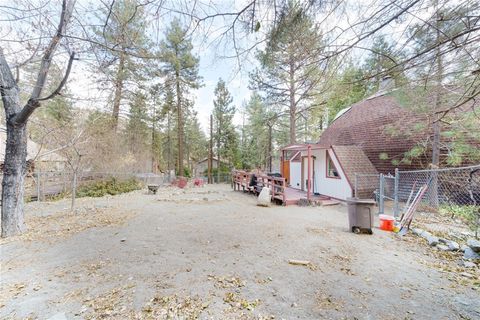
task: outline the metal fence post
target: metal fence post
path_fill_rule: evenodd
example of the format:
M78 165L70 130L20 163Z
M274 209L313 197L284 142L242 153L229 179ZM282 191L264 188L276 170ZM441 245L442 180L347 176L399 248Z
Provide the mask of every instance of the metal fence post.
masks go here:
M399 215L399 170L397 167L395 170L394 190L394 217L398 217Z
M384 174L382 173L380 174L379 189L379 214L384 214Z

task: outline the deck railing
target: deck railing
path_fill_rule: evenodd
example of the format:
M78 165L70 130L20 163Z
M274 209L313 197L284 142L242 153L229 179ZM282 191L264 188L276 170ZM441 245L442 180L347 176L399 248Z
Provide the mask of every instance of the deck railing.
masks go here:
M265 175L258 175L257 178L257 187L268 187L271 191L271 200L277 199L281 200L284 205L286 202L286 183L285 178L281 177L276 177ZM232 183L234 190L239 190L257 193L255 186L250 186L250 183L252 176L254 173L242 170L234 170L232 173Z

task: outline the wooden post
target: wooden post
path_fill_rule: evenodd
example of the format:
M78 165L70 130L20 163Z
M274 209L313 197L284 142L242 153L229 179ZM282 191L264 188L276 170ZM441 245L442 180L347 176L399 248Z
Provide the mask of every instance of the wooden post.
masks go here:
M269 127L268 136L269 143L268 148L268 161L269 171L271 174L272 170L272 133L272 126L269 122L268 125L268 129Z
M308 145L307 150L307 163L308 161L307 170L307 200L310 201L310 200L311 194L310 196L311 188L311 181L312 177L311 166L311 147L312 146Z
M286 151L282 150L280 160L280 172L282 177L285 178L284 173L284 163L283 165L284 161L284 152Z
M213 115L210 115L210 138L209 147L208 166L208 183L210 184L214 183L212 181L212 169L213 163L212 159L213 153Z

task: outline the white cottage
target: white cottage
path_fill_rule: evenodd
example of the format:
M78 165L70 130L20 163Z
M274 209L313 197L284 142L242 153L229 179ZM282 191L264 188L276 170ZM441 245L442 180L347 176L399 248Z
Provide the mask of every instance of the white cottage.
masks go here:
M282 175L286 180L289 187L315 195L322 195L341 200L345 200L353 195L355 179L355 173L376 175L378 172L360 147L354 146L325 146L318 144L298 144L288 146L282 149L282 162L281 171Z

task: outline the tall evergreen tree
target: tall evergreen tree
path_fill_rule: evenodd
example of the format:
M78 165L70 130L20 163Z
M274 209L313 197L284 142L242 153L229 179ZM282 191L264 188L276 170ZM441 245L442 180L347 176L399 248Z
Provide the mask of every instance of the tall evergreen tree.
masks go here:
M286 107L289 117L289 123L290 143L295 143L297 139L296 126L297 113L303 108L307 108L309 103L318 93L318 85L322 77L322 67L318 62L323 50L322 37L315 25L313 17L309 15L299 2L289 1L281 13L279 21L270 32L265 50L258 53L258 57L261 67L251 74L253 87L266 93L269 102L280 107L282 113Z
M145 93L136 91L129 106L129 112L127 125L125 131L125 138L130 152L138 157L137 161L140 156L145 154L149 150L148 146L150 141L149 136L149 117Z
M217 164L217 179L219 179L220 171L220 165L221 161L225 160L232 165L235 163L237 152L237 144L238 140L236 135L235 128L232 121L235 114L235 108L232 104L233 99L224 81L220 78L214 91L215 95L213 112L214 126L214 140L216 144L216 151L218 163Z
M166 39L161 44L161 54L164 65L162 72L167 76L169 84L174 88L176 115L178 158L177 170L179 175L183 175L184 169L184 141L185 124L184 119L188 108L191 104L188 99L188 93L191 89L195 89L199 88L201 80L200 76L198 75L199 59L193 55L192 51L193 47L191 40L187 36L186 29L182 27L178 20L174 20L165 35Z
M105 80L112 83L114 89L113 94L113 99L112 120L114 129L117 129L122 101L128 98L127 93L128 86L139 82L142 78L143 67L145 62L141 59L136 57L143 55L149 50L149 43L146 33L147 25L143 6L138 6L137 1L133 0L123 0L114 2L112 7L107 10L102 7L100 19L107 22L104 26L93 29L100 45L95 48L100 65L96 70L101 70L105 75ZM114 50L104 49L106 48L114 48Z

